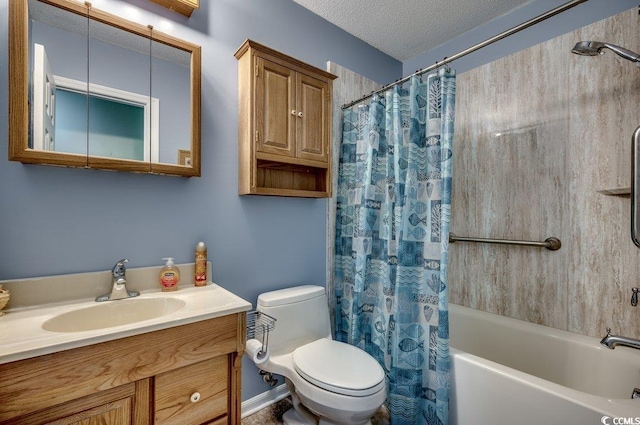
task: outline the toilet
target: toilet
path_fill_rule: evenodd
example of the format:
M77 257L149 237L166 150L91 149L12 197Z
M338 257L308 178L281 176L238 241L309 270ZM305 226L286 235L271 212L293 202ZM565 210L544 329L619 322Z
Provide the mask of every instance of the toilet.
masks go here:
M362 425L371 424L370 420L386 399L384 371L374 358L359 348L332 339L326 292L323 287L307 285L278 290L259 295L256 309L276 319L275 328L269 332L268 343L269 358L259 365L259 369L284 376L293 401L293 408L283 414L283 421L286 425L309 424L343 424Z

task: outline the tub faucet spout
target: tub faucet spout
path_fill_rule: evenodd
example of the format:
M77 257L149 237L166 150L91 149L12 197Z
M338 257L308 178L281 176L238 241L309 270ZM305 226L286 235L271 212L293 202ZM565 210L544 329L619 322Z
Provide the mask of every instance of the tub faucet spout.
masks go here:
M618 345L626 346L631 348L640 349L640 340L618 335L611 335L611 329L607 327L607 335L601 340L601 344L605 346L610 349L614 349Z

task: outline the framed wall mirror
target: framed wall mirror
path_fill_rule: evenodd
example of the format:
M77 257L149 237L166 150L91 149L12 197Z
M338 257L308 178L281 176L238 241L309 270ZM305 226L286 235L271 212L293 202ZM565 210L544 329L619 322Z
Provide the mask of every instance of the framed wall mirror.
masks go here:
M201 50L198 46L93 8L88 3L82 4L68 0L12 0L9 5L9 159L25 163L54 165L185 176L200 176L200 126Z

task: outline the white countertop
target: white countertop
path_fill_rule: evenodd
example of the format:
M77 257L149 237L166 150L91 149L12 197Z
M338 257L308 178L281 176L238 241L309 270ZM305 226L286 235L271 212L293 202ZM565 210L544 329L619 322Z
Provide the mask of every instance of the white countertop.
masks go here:
M116 326L97 330L74 332L50 332L42 329L42 324L50 318L66 312L99 304L92 300L80 301L42 305L36 307L20 308L10 311L0 318L0 364L94 344L149 332L173 327L250 310L252 306L249 302L210 281L205 287L182 287L176 292L145 291L138 297L131 299L140 299L161 297L165 298L172 297L185 301L186 305L178 311L156 318L125 325ZM107 302L127 303L127 299Z

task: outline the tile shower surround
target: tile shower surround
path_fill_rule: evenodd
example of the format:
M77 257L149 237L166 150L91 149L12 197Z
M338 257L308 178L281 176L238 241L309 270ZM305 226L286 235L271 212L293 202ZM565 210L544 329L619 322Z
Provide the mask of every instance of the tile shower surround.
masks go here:
M553 236L562 239L562 249L554 252L539 248L458 242L450 245L449 266L450 302L502 315L595 337L604 336L607 325L616 333L640 339L640 307L630 306L631 288L640 285L640 249L636 248L629 236L630 198L601 195L596 190L630 186L631 135L640 124L640 68L608 51L601 57L582 57L569 52L577 41L607 41L640 53L640 19L635 8L617 15L458 75L454 148L454 176L451 231L459 236L538 240ZM332 63L330 72L343 75L351 97L334 101L338 105L373 91L377 84ZM328 259L333 258L335 206L335 200L328 208ZM333 286L333 264L329 261L327 273L330 291ZM340 132L333 139L340 143Z
M554 252L537 248L466 243L451 244L449 259L450 302L478 309L595 337L604 336L607 325L616 333L640 339L640 307L630 306L631 288L640 285L640 251L629 238L630 198L601 195L596 190L630 186L631 135L640 124L640 68L608 51L600 57L582 57L569 52L577 41L606 41L640 53L640 19L635 8L458 75L454 153L454 176L451 231L458 235L513 239L542 240L554 235L562 240L562 249Z

